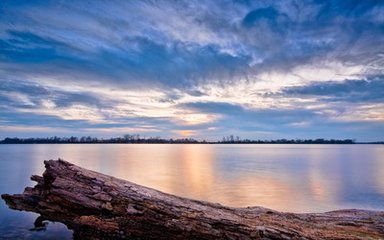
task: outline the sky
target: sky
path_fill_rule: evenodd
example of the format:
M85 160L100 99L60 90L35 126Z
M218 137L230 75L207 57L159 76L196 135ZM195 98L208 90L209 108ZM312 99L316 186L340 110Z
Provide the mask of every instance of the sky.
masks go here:
M153 137L221 140L223 136L235 135L243 139L314 138L355 139L359 141L383 141L384 134L384 0L301 1L297 0L265 1L189 0L181 1L98 1L2 0L0 4L0 138L11 137L89 136L102 137L113 137L131 134Z

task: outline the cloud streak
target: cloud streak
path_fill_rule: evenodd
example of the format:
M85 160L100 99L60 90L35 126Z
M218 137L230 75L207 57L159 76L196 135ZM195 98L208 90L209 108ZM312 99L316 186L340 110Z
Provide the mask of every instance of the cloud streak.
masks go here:
M59 126L67 132L88 133L91 129L104 134L118 134L123 129L170 137L190 135L199 138L215 139L227 134L246 135L250 138L273 138L290 136L327 137L337 129L346 137L364 140L382 140L376 132L383 128L383 110L384 43L384 4L379 1L275 1L271 2L249 1L191 1L97 1L87 2L25 1L7 1L0 4L0 109L7 133L12 135L12 129L22 128L28 125L44 133L42 124L35 119L45 119L45 126L54 128ZM348 131L353 124L357 130Z

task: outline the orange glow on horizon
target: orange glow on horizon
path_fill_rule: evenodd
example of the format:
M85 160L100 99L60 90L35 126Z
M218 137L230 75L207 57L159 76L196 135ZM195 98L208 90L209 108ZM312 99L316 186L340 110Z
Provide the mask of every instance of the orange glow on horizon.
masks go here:
M177 132L179 133L179 135L183 137L189 137L193 135L194 135L195 131L191 130L181 130Z

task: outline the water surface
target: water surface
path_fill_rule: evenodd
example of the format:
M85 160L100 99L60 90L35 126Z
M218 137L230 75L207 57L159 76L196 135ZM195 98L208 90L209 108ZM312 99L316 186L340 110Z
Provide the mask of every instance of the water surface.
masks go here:
M377 210L384 210L384 145L204 145L188 145L150 144L136 145L132 144L80 145L59 144L55 145L0 145L0 193L21 193L25 187L34 185L29 179L32 174L40 175L44 171L43 160L62 158L77 165L177 195L237 207L253 206L257 205L282 211L301 212L321 212L344 208L357 208ZM49 223L46 231L38 232L30 231L37 214L9 210L2 201L0 205L0 237L12 239L16 238L47 239L59 236L63 239L71 239L71 232L61 223Z

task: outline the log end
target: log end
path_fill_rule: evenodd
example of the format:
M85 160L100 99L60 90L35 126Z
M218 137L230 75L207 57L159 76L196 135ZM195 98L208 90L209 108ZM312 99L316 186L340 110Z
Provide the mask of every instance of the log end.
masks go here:
M59 166L60 164L63 167L73 166L75 165L67 161L60 158L56 159L58 160L52 160L54 159L48 160L44 160L44 164L46 169L54 168Z

